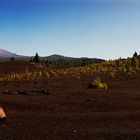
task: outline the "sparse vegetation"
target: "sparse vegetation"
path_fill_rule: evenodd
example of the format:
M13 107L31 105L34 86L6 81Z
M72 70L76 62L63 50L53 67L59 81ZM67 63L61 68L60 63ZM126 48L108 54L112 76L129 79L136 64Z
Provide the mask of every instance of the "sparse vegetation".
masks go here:
M26 67L25 72L15 73L4 74L4 75L0 77L0 81L18 81L33 80L37 80L43 78L49 78L49 72L48 74L45 70L44 74L42 71L32 71L32 72L28 70L28 67L27 69Z
M135 69L139 68L139 61L137 57L133 57L132 60L131 66Z
M90 83L88 86L88 88L99 89L105 89L105 91L108 87L109 86L105 83L102 83L99 77L96 77L94 81L95 82Z
M2 81L21 80L38 79L43 78L47 78L55 76L57 77L62 76L73 76L77 79L81 80L80 76L81 77L83 75L89 75L98 74L102 73L110 75L113 79L117 76L117 74L121 73L125 75L125 74L129 74L139 72L140 66L140 56L136 56L135 54L132 58L124 59L119 58L118 60L111 60L99 63L95 63L86 65L85 63L88 63L88 60L84 61L84 65L77 67L63 68L63 65L61 68L61 64L59 69L53 69L48 68L46 71L44 68L43 72L38 70L30 71L26 66L25 71L17 73L13 72L14 73L5 73L4 75L0 76L0 80ZM34 59L33 58L33 62L37 63L41 62L40 58L36 52L36 55Z

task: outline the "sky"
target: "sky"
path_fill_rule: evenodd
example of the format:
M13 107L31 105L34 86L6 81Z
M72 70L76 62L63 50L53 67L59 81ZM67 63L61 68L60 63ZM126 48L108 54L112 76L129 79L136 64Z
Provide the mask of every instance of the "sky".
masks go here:
M135 51L140 52L140 1L136 0L0 0L0 48L22 55L31 56L35 55L36 51L41 56L46 56L54 54L58 54L66 56L77 57L87 57L96 58L111 59L124 58L132 56Z

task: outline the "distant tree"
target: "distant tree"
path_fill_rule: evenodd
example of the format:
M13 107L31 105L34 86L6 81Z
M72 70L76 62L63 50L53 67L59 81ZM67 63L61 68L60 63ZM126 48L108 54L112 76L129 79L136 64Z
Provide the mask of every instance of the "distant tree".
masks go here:
M30 58L29 62L33 62L33 60L34 59Z
M138 55L136 51L133 55L133 57L137 57Z
M33 60L34 59L30 58L29 62L33 62Z
M13 57L11 57L10 60L13 61L16 59Z
M83 59L81 65L82 67L86 65L87 64L87 60L85 59Z
M40 58L37 52L34 58L33 57L33 62L38 63L40 63Z

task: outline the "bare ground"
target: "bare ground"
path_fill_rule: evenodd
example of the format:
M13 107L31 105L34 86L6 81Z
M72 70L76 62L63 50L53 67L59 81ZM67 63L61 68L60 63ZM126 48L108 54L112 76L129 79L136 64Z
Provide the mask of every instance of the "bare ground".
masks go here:
M0 140L29 140L33 139L40 140L100 140L120 140L118 139L139 140L140 138L140 74L133 74L131 77L121 76L115 79L112 79L105 75L101 76L103 80L109 84L109 90L103 90L87 89L86 85L93 80L95 76L83 76L81 80L74 78L69 77L51 78L47 81L42 80L38 81L6 82L0 82L0 104L5 110L8 116L7 120L4 124L0 126ZM29 92L32 90L40 90L42 89L49 90L50 94L48 95L29 96L27 95L17 95L3 94L3 91L7 90L12 91L19 90Z

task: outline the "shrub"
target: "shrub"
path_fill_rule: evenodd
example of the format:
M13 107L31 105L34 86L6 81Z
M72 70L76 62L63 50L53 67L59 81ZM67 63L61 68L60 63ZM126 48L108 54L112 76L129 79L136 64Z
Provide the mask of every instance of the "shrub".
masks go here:
M131 64L133 68L139 68L139 61L137 57L133 57L132 59L132 63Z
M105 91L108 87L109 86L105 83L99 83L99 89L105 89Z
M124 74L126 74L127 70L125 66L123 65L121 68L121 72Z
M105 91L108 87L109 86L105 83L102 83L99 77L98 77L93 81L95 82L90 83L88 86L88 88L99 89L105 89Z
M131 71L131 60L132 59L128 58L126 64L125 63L125 67L128 73L129 72Z
M115 70L113 71L114 70L110 71L109 76L110 74L111 78L113 78L114 80L115 76Z

